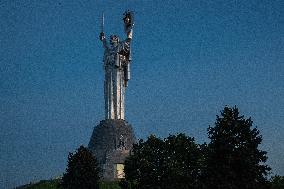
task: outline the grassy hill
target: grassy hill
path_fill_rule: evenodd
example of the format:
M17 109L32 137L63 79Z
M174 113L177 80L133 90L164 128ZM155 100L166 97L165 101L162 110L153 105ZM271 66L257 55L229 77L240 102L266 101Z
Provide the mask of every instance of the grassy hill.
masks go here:
M44 180L40 181L37 183L29 184L18 187L15 189L62 189L59 184L61 180L59 179L55 179L53 180ZM117 182L101 182L100 185L100 189L121 189L118 184Z
M59 179L55 179L53 180L44 180L37 182L39 183L34 183L21 186L16 188L17 189L62 189L59 185L59 184L61 180Z

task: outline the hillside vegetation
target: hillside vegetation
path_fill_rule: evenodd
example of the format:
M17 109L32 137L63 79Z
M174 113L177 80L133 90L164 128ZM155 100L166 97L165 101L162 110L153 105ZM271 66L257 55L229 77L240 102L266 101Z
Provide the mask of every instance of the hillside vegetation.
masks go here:
M37 183L29 184L15 188L18 189L62 189L59 185L60 181L59 179L56 179L52 180L44 180L40 181Z
M62 189L59 184L62 181L59 179L56 179L52 180L44 180L40 181L37 183L29 184L15 188L18 189ZM121 189L118 184L117 182L100 182L100 189Z

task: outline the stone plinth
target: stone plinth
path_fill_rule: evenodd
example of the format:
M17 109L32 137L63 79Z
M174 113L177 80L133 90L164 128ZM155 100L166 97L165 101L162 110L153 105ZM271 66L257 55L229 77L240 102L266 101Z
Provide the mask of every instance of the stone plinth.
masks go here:
M117 120L109 119L101 121L99 125L94 128L88 147L93 154L94 154L98 161L100 166L103 171L102 175L104 180L112 181L118 179L118 175L117 166L118 165L124 164L124 159L128 156L133 144L135 141L135 137L131 125L124 120Z

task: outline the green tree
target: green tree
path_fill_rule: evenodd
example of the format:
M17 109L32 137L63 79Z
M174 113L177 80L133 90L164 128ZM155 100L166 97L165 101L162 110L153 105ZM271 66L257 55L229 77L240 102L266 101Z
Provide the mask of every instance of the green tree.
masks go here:
M171 135L163 140L151 135L146 141L140 140L139 143L134 145L132 153L129 158L125 162L125 169L126 179L133 188L133 186L140 189L148 188L155 189L169 189L182 188L184 189L197 188L199 184L198 180L201 170L203 159L201 148L195 143L193 138L188 137L182 133L177 135Z
M100 170L96 159L88 149L82 146L80 146L77 151L76 153L69 153L68 159L68 163L66 171L63 176L62 181L62 187L65 189L94 189L98 188L98 182L100 178L99 176Z
M276 175L275 177L274 175L271 179L271 189L283 189L284 187L284 176L280 176Z
M130 156L126 159L125 164L125 169L124 167L126 179L128 182L129 180L131 185L137 188L142 188L140 189L149 188L158 189L161 185L161 178L163 174L162 165L164 160L163 156L164 146L164 141L158 138L151 134L145 142L142 140L139 141L138 144L134 144L132 152Z
M267 188L268 184L266 176L270 168L264 164L267 161L266 152L258 149L259 144L263 141L258 129L252 127L253 122L252 122L251 118L245 119L244 116L240 116L239 113L238 108L234 107L234 108L225 107L220 116L217 117L214 127L209 127L208 130L209 139L211 140L208 146L207 168L204 175L204 180L207 184L208 188L217 189L258 189Z
M165 148L166 160L164 165L165 175L163 183L165 188L185 188L183 189L192 188L199 188L199 176L201 172L203 163L203 157L200 146L194 142L194 138L189 137L183 134L179 134L177 135L171 135L164 140L165 144Z

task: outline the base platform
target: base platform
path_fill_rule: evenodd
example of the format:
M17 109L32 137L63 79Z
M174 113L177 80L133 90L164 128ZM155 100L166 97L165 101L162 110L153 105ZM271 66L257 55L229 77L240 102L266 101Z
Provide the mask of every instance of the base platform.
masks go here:
M135 140L134 132L131 126L127 121L123 120L117 120L110 119L106 120L102 120L99 125L94 128L90 141L88 145L89 150L94 154L97 159L102 170L102 179L108 181L112 181L124 178L124 173L123 171L125 158L128 156Z

